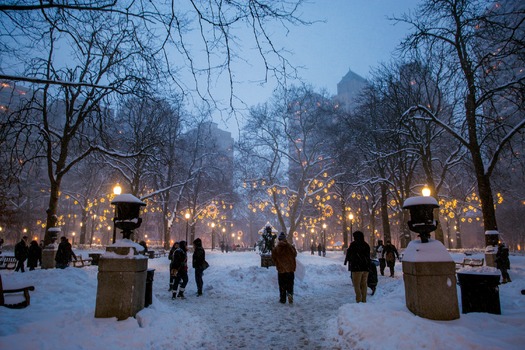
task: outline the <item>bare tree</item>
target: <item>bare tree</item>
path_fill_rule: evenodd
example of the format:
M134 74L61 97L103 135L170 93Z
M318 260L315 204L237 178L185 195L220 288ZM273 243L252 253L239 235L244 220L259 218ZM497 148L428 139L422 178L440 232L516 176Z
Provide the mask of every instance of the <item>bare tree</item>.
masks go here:
M469 153L476 176L478 190L482 206L483 220L486 233L486 245L494 245L498 238L494 196L491 181L491 176L501 155L509 147L514 137L524 128L523 106L520 102L524 87L525 77L517 67L524 67L524 52L525 14L523 5L518 2L492 2L472 0L430 0L424 2L416 13L404 16L398 20L411 24L414 32L402 43L405 50L426 51L447 70L448 80L441 83L454 87L449 96L455 108L453 121L445 123L424 105L412 106L407 113L417 112L441 126L462 143Z

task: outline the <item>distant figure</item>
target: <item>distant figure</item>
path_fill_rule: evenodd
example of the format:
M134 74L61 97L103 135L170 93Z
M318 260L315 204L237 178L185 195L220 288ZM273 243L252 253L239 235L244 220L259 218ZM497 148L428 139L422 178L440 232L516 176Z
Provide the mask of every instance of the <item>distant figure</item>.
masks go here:
M289 304L293 304L294 284L296 265L297 250L291 244L287 242L285 233L281 232L278 237L278 243L272 250L272 258L275 264L278 274L278 281L280 297L279 302L285 304L287 296Z
M390 271L390 277L394 277L394 270L395 262L396 258L399 259L399 255L397 250L395 246L391 244L391 240L387 240L384 248L382 253L382 257L386 259L386 265L389 267Z
M192 264L195 271L195 279L197 286L197 296L202 296L203 286L203 273L205 268L204 263L205 265L205 251L202 246L202 242L200 238L198 238L193 241L194 251L192 259Z
M27 236L23 236L20 242L19 242L15 245L15 249L14 251L17 262L15 270L17 273L20 269L22 273L25 272L24 265L26 258L27 260L28 254L28 249L27 242L28 238Z
M38 265L42 258L42 250L36 240L32 240L29 246L28 253L28 260L27 265L30 271L34 270Z
M58 249L55 256L56 268L64 269L64 268L68 267L73 258L76 262L77 258L73 250L71 245L66 237L62 236L60 239L60 242L58 246Z
M310 247L311 253L311 255L314 255L315 253L315 248L313 242Z
M0 238L0 254L2 254L2 247L4 243L4 242L3 238Z
M502 283L504 284L508 282L512 282L509 274L507 270L511 268L510 267L509 250L507 246L503 242L498 245L498 249L496 255L496 267L501 271L502 279Z
M177 289L173 289L172 299L179 298L183 299L185 298L184 294L185 288L188 282L188 278L187 251L187 245L186 241L179 241L179 248L174 251L172 265L172 270L175 270L175 276L174 287L177 287Z
M225 247L224 242L221 242L220 245L221 252L224 253Z
M378 240L378 243L375 249L377 256L379 260L379 264L380 270L381 275L384 276L384 271L386 266L386 262L384 257L383 256L384 245L382 240Z
M320 242L317 247L318 255L321 256L322 254L322 246Z
M359 303L361 302L366 303L367 289L367 282L371 263L370 254L370 246L364 241L364 233L360 231L355 231L353 234L354 241L349 246L344 263L345 266L349 262L349 270L351 273L352 282L356 296L356 302Z
M174 286L174 284L177 272L172 268L174 252L179 248L179 242L175 242L172 246L168 255L168 259L170 260L170 274L169 287L169 291L175 290L178 288Z
M322 256L325 257L326 257L326 248L324 244L322 246Z
M139 254L148 255L148 248L146 242L143 240L139 242L139 246L140 245L145 249Z

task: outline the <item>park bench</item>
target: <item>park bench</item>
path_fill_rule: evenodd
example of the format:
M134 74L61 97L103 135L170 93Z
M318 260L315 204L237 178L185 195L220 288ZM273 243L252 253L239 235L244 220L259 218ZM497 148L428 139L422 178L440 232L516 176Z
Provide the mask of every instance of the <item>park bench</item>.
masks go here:
M92 264L92 258L83 258L81 254L80 254L78 255L77 256L77 260L73 260L73 266L76 267L80 268L86 266L88 266Z
M6 269L11 270L15 269L17 262L16 258L14 256L10 256L0 255L0 269Z
M9 283L3 284L2 280L2 276L0 274L0 306L16 309L24 308L30 305L30 296L29 291L35 291L35 286L18 285Z
M474 267L480 267L484 265L484 258L479 259L471 258L464 258L462 262L456 262L456 269L467 266Z

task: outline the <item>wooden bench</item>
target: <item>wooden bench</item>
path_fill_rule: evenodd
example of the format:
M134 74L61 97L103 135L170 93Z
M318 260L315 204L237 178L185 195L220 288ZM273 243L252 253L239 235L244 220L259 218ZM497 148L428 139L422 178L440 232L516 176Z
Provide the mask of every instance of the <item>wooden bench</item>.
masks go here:
M464 258L462 262L456 262L456 269L467 266L474 267L480 267L484 265L484 258L479 259L471 258Z
M11 270L15 269L17 262L16 258L14 256L10 256L0 255L0 269L6 269Z
M76 267L80 268L86 266L88 266L92 264L92 258L83 258L81 254L80 254L78 255L77 256L77 260L73 260L73 266Z
M0 306L16 309L24 308L30 305L30 296L29 291L34 291L36 287L32 286L24 286L12 284L7 284L4 286L2 281L2 277L0 274Z

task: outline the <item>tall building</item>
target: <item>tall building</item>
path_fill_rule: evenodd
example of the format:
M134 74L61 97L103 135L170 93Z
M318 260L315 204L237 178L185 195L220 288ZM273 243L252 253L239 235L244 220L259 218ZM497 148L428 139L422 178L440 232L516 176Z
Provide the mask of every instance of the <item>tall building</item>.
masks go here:
M350 111L355 108L357 101L359 95L367 85L368 83L366 79L360 76L351 70L348 71L348 72L341 80L337 85L337 94L335 98L342 106L346 111Z

